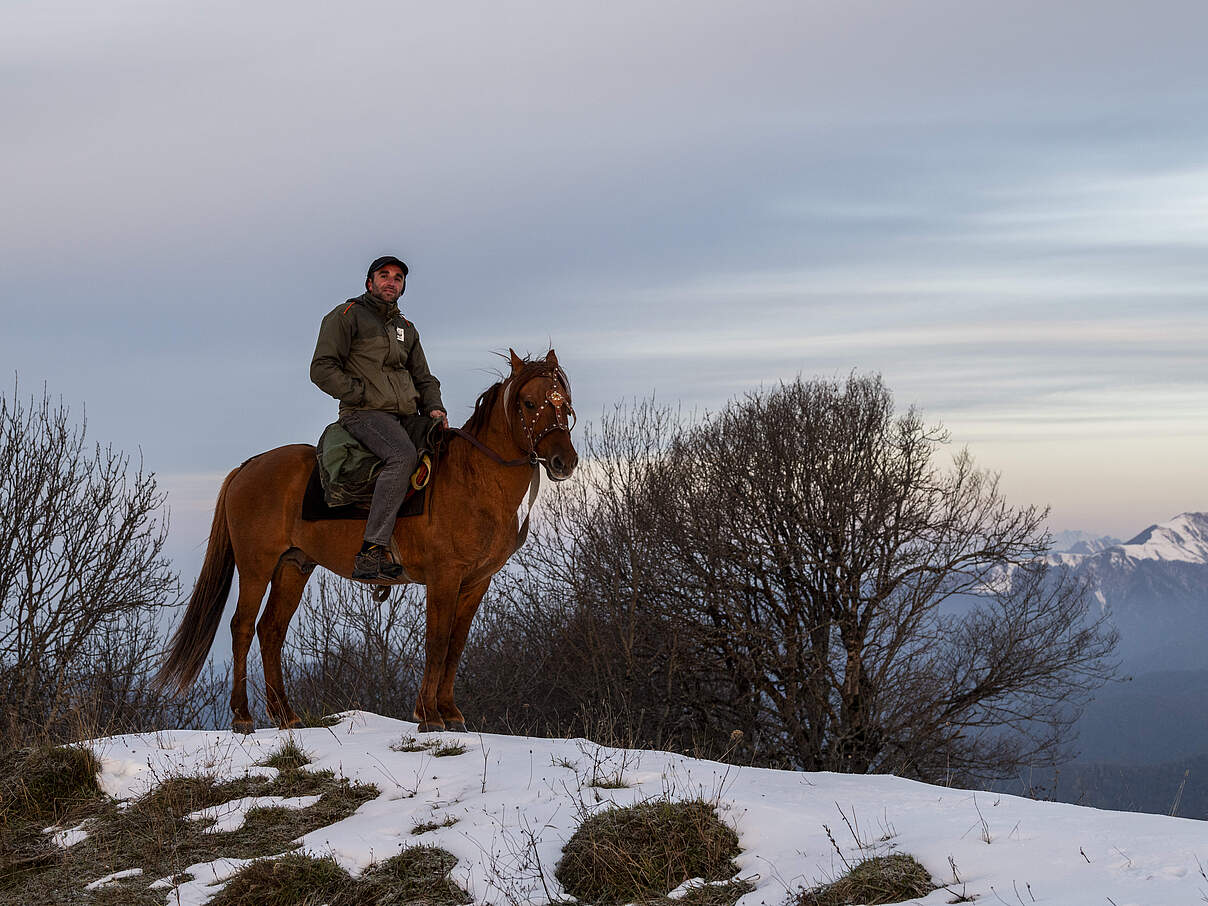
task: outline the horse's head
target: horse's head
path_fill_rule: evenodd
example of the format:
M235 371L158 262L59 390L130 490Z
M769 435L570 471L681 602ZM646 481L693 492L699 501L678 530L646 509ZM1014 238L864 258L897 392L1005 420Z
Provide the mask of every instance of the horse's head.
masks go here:
M547 477L559 482L571 476L577 464L578 456L572 442L570 431L574 424L575 414L571 404L569 383L551 348L543 360L524 361L511 349L511 373L504 383L503 406L513 438L519 447L545 466Z

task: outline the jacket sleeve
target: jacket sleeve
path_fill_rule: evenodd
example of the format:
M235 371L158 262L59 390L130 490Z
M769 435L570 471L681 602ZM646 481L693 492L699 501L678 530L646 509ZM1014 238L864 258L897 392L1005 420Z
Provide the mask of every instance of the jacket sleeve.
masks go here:
M407 367L410 373L414 384L420 396L420 412L426 415L434 409L445 410L440 393L440 381L430 372L417 330L415 340L408 356Z
M354 406L363 400L364 388L361 381L351 376L345 369L353 335L354 317L338 307L323 318L310 368L310 379L322 390L343 403Z

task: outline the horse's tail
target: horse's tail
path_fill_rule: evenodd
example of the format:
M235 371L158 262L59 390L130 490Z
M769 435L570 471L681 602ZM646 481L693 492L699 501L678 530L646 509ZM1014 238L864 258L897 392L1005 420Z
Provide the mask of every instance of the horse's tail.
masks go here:
M241 469L242 465L228 474L218 495L206 554L184 616L171 641L169 651L152 684L155 691L171 687L175 692L183 692L191 686L200 672L214 640L231 587L235 569L235 559L226 514L226 500L230 483Z

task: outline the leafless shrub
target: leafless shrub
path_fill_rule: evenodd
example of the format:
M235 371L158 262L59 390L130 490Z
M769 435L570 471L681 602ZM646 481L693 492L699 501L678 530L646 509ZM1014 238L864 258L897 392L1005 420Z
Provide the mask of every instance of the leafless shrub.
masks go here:
M15 384L11 398L0 395L0 694L5 704L0 720L6 745L17 746L33 741L54 741L148 726L156 717L188 718L204 708L203 696L172 706L148 694L146 678L161 645L156 622L157 611L176 602L180 586L163 553L168 524L154 474L133 463L127 452L87 443L85 420L75 421L65 403L52 401L44 389L40 398L21 399Z

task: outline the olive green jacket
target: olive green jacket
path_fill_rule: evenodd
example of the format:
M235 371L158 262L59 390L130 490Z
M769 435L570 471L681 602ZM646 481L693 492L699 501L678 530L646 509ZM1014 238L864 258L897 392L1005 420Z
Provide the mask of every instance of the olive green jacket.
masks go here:
M431 374L415 326L401 315L397 306L385 306L365 294L336 307L323 318L310 368L310 378L320 389L339 400L341 413L351 409L381 410L403 415L426 414L435 409L445 410L440 395L440 382Z

